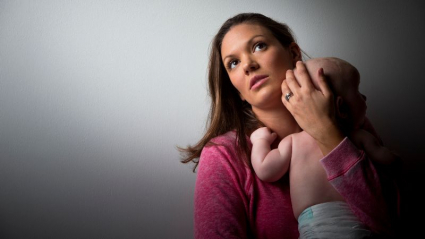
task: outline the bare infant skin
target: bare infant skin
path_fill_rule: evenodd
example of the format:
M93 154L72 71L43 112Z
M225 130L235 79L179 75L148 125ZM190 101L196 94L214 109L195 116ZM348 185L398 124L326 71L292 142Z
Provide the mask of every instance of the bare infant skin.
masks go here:
M264 181L275 181L284 175L288 170L281 170L285 168L289 170L290 185L292 205L295 218L298 218L301 212L306 208L313 205L325 202L336 201L345 201L342 197L328 181L326 174L319 160L323 158L323 155L315 140L308 134L303 131L299 133L289 135L280 142L278 148L271 151L262 163L258 160L252 160L253 167L259 169L255 171L262 171L261 177L257 172L257 176ZM273 136L267 128L263 127L256 131L251 136L251 140L254 140L253 146L253 152L257 151L254 148L269 145L267 139L272 141L277 136Z
M253 145L251 157L251 161L257 176L263 181L272 182L277 180L289 172L291 198L294 215L296 219L307 208L316 204L335 201L345 201L329 182L325 171L320 161L324 156L315 140L304 131L289 135L282 139L276 149L269 148L277 137L276 133L271 132L266 126L258 129L251 134L251 141ZM350 132L356 145L364 150L374 161L391 163L394 157L388 150L380 145L378 139L361 128L366 124L370 124L366 117L366 97L358 91L360 76L356 68L347 62L336 58L315 58L305 62L308 71L316 88L318 87L317 70L323 68L336 95L336 114L346 132ZM364 142L375 142L373 144ZM364 145L372 145L367 147Z

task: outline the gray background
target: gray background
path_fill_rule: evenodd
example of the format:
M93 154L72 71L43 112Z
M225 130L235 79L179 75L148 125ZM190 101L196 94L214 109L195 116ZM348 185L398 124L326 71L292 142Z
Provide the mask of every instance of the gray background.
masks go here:
M361 74L361 91L368 96L368 114L387 146L400 154L404 159L404 196L403 200L404 224L413 235L417 229L419 204L425 200L415 192L423 188L424 151L421 146L424 132L424 115L425 15L424 5L419 1L203 1L179 0L175 1L0 1L0 238L193 238L193 195L196 176L191 170L191 165L180 164L176 147L195 143L203 133L209 105L206 80L208 55L211 39L225 19L241 12L259 12L286 23L293 29L301 47L312 57L334 56L346 59L358 68Z

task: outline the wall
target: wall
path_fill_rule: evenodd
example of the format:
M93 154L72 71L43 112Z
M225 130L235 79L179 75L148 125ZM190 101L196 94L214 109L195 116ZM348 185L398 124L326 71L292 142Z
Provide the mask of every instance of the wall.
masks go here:
M368 98L368 114L387 146L399 153L404 159L404 201L405 225L413 234L418 223L413 212L424 198L417 195L414 189L421 186L425 154L418 139L425 133L423 104L425 100L423 90L424 74L420 72L425 64L424 36L425 12L424 4L413 1L186 1L6 1L0 2L0 237L6 238L193 238L193 191L196 175L191 170L191 165L181 165L176 147L194 143L202 136L208 111L206 72L210 42L220 25L228 18L240 12L259 12L288 24L294 31L302 48L312 57L335 56L348 60L359 69L362 77L360 89Z

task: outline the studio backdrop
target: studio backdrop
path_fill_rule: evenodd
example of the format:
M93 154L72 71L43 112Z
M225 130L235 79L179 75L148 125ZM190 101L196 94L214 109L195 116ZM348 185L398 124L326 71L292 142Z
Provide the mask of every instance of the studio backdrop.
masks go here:
M211 40L225 20L241 12L258 12L289 25L294 32L300 46L311 57L334 56L347 60L359 69L361 76L360 91L368 97L368 115L387 146L403 157L404 202L402 210L409 233L414 233L419 224L413 212L425 200L415 193L422 188L425 153L422 144L425 127L424 107L425 23L424 4L419 1L338 1L334 0L268 1L206 1L185 0L169 1L126 0L28 1L0 0L0 238L193 238L193 199L196 174L192 172L193 165L182 164L176 147L196 143L204 133L209 107L206 77Z

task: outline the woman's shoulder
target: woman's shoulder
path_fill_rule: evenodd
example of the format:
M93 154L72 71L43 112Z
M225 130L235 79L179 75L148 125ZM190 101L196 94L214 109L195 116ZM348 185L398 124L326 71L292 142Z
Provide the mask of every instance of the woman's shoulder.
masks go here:
M242 157L243 157L238 149L238 140L237 135L235 131L229 131L225 133L215 137L210 140L205 146L202 152L201 156L202 158L202 154L220 153L224 155L233 159L239 159L243 160ZM248 144L249 147L253 147L249 139L249 137L246 137Z
M231 158L238 157L237 150L237 141L236 132L234 131L229 131L213 138L206 144L202 151L201 155L201 159L206 158L210 158L210 156L216 156L213 158L218 158L227 159ZM220 157L216 157L220 155L222 156Z
M220 144L221 145L227 146L236 147L236 132L234 131L229 131L225 133L215 137L211 139L207 146Z
M229 131L210 140L210 142L206 145L202 151L199 163L200 163L199 168L201 170L207 168L211 170L223 170L229 173L234 174L238 174L239 176L246 177L250 172L250 168L244 164L244 160L239 152L237 148L237 136L235 131Z

